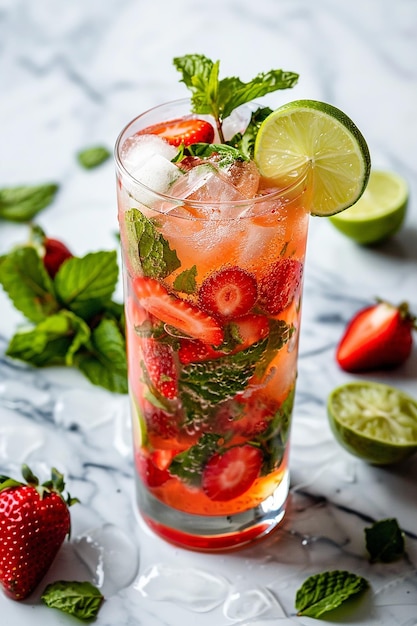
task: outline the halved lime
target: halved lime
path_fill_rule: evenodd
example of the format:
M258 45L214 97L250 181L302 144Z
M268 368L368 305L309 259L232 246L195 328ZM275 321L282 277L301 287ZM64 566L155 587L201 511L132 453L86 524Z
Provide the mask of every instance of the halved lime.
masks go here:
M329 218L333 225L344 234L358 243L365 245L378 243L394 235L400 228L405 218L409 194L407 182L397 174L389 171L371 170L368 184L361 198L352 206L344 212Z
M417 452L417 402L405 393L393 387L383 384L366 381L348 383L336 388L329 394L327 406L329 422L336 439L351 453L372 464L381 465L386 465L398 462Z
M263 177L270 179L272 183L284 188L307 175L311 194L310 212L314 215L327 216L335 214L349 207L357 201L366 187L368 181L371 161L367 144L362 134L352 120L338 108L326 103L310 100L300 100L285 104L269 115L260 126L255 144L254 159Z

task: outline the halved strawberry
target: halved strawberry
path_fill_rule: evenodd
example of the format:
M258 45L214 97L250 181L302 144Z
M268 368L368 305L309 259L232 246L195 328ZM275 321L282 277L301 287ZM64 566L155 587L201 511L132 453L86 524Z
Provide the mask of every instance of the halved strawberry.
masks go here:
M207 278L203 282L200 288L198 296L200 306L210 314L225 319L237 318L248 313L255 303L257 298L257 282L255 277L247 271L237 266L227 266L213 273Z
M264 311L272 315L276 315L286 308L300 292L303 272L303 264L296 259L286 258L278 261L273 264L259 282L259 298L258 303Z
M380 302L358 311L350 321L336 351L336 358L341 368L349 372L363 372L375 369L389 369L400 365L406 361L411 354L413 342L412 331L417 328L416 319L410 312L407 303L403 302L398 307L386 302Z
M178 298L170 294L156 279L145 277L136 277L133 282L134 291L139 302L144 309L167 325L171 326L188 335L200 339L206 343L217 346L221 344L223 340L223 330L217 321L194 305Z
M136 467L139 474L145 484L149 487L158 487L164 484L171 476L166 468L160 468L157 463L155 458L151 455L147 456L141 453L136 453Z
M142 354L146 369L148 375L152 384L160 394L171 400L176 398L178 393L176 365L174 361L172 348L167 344L162 343L152 338L143 338L142 343Z
M148 437L156 435L163 440L168 440L175 439L179 433L178 423L176 419L176 416L165 411L162 408L156 407L145 399L143 401L143 413L146 424ZM175 383L175 392L177 391Z
M231 330L236 341L239 341L233 349L223 350L214 348L200 340L184 339L180 339L180 347L178 353L181 364L188 364L194 362L201 362L209 360L221 358L229 354L234 354L247 348L254 343L266 337L269 332L269 327L268 320L265 316L256 314L249 314L230 322Z
M212 143L214 138L214 128L208 121L196 118L180 118L152 125L142 130L137 134L152 134L160 136L173 146L188 145L195 143Z
M217 453L210 458L204 468L202 478L202 487L207 496L211 499L217 501L228 501L241 495L248 490L259 475L263 460L263 455L260 449L250 445L246 444L242 446L235 446L228 449L222 453Z

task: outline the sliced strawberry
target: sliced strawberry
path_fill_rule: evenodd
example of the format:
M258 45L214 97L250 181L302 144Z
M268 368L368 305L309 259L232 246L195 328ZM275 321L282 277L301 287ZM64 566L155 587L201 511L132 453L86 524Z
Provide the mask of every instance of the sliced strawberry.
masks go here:
M277 403L270 399L266 399L255 394L248 398L237 396L232 400L223 404L213 419L212 430L224 434L232 432L233 434L248 437L253 437L262 433L267 429L280 407Z
M134 291L141 305L145 309L151 314L166 324L175 328L187 335L200 339L204 342L216 346L221 344L223 340L223 332L221 327L217 321L194 305L178 298L172 295L155 279L144 277L136 277L133 282Z
M146 424L148 437L150 437L154 434L163 439L168 440L176 438L179 432L178 424L175 415L168 413L162 409L153 405L145 399L144 402L144 416ZM175 392L177 391L176 382L175 384Z
M200 306L210 314L225 319L236 318L249 312L256 302L257 296L257 282L254 276L245 270L237 266L229 266L215 272L205 279L200 288L198 296Z
M176 398L178 391L176 366L174 361L172 348L167 344L162 343L152 338L142 339L142 354L148 376L151 382L159 393L171 400Z
M188 364L194 362L201 362L209 360L221 358L227 355L234 354L247 348L254 343L266 337L269 332L269 327L268 320L264 315L250 314L229 322L235 340L239 342L233 349L226 350L216 349L205 343L200 340L181 339L178 353L181 364Z
M178 146L183 145L187 146L196 143L212 143L214 138L214 128L208 121L195 118L180 118L152 125L142 130L137 134L152 134L160 136L173 146Z
M354 316L348 325L337 349L336 358L340 366L348 372L363 372L375 369L388 369L398 366L406 361L411 353L413 342L412 331L416 326L415 317L410 314L407 303L403 303L397 307L385 302L380 303L362 309Z
M158 487L162 485L171 477L167 469L158 467L156 460L153 456L146 456L139 452L136 456L136 467L139 474L145 484L149 487Z
M272 315L277 315L287 307L300 292L303 272L303 264L296 259L286 258L278 261L273 264L259 282L259 304L264 311Z
M250 445L243 445L230 448L221 454L216 454L211 457L204 468L202 478L202 487L207 496L211 499L217 501L228 501L241 495L248 490L259 475L263 460L263 456L261 450Z

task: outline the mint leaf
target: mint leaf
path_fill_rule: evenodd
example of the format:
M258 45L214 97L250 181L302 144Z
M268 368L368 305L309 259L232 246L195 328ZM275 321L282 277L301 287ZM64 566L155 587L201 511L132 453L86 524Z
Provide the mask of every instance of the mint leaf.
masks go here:
M235 148L248 159L253 158L255 141L260 127L263 121L273 112L269 107L260 107L252 114L250 122L244 133L238 133L231 138L227 143Z
M89 582L69 581L57 581L47 586L42 594L41 598L46 605L51 608L55 608L83 620L89 620L97 616L99 610L104 598L100 591L93 585Z
M48 184L11 187L0 189L0 218L18 222L30 221L33 217L52 202L58 189L58 185L53 183L46 183Z
M178 258L175 250L171 250L168 242L157 230L152 222L148 219L137 209L132 208L124 214L124 224L126 229L128 253L128 258L134 273L139 273L145 276L155 278L164 278L180 267L181 264Z
M75 257L68 259L60 268L55 277L55 285L56 291L62 305L71 310L79 316L86 320L99 313L110 299L116 286L118 275L118 268L116 251L102 251L100 252L90 253L81 258Z
M290 428L295 395L295 385L288 394L284 401L272 419L266 431L257 436L255 440L261 447L263 454L263 458L262 475L266 475L278 468L282 461L284 455Z
M88 352L79 353L76 357L76 363L79 368L89 379L93 384L101 386L113 392L124 394L128 392L127 377L126 348L124 338L118 326L114 320L107 319L103 319L100 323L93 331L91 337L91 341Z
M308 577L296 593L295 607L298 611L297 616L303 615L314 618L318 618L323 614L336 608L342 604L349 598L362 592L368 588L368 582L362 577L343 570L333 570Z
M50 365L73 365L73 356L80 347L88 343L90 335L90 329L84 321L68 311L63 310L55 314L51 315L32 328L18 331L12 338L5 353L10 357L24 361L38 367Z
M248 157L236 147L226 144L217 144L195 143L182 150L184 156L185 154L207 158L213 155L220 157L216 162L216 165L222 169L234 164L236 160L248 160Z
M34 248L29 245L17 248L1 258L0 267L0 283L15 307L19 310L32 322L39 322L49 315L54 313L60 308L56 298L53 283L45 269L42 260Z
M269 332L266 344L266 349L256 368L256 375L261 378L265 373L269 365L276 355L279 350L288 342L295 330L294 326L290 326L282 320L269 319Z
M201 476L203 468L211 456L215 453L218 448L218 441L223 437L213 434L203 434L200 438L197 444L193 445L185 451L180 453L173 458L169 467L170 474L177 476L182 480L193 486L198 486L201 482Z
M197 269L196 264L189 269L184 271L175 278L173 285L174 289L183 293L192 294L196 293L197 289L196 279L197 273Z
M264 353L267 340L263 340L233 355L228 355L220 359L191 364L183 368L179 380L180 395L184 406L188 421L192 421L196 415L203 419L209 417L216 405L234 397L239 392L243 390L255 372L256 364Z
M394 561L403 556L405 549L404 533L400 528L395 518L391 518L375 522L370 528L365 528L366 547L370 555L370 560L372 563L380 561L380 562L387 563Z
M219 61L214 62L203 55L192 54L174 58L173 63L182 76L181 80L190 89L193 111L198 114L210 114L215 118L221 142L224 143L221 125L223 120L230 115L233 110L241 105L279 89L293 88L299 78L297 73L280 70L272 70L268 72L259 74L249 82L245 83L235 76L219 80Z
M111 154L107 148L100 146L95 146L84 149L77 154L77 159L80 165L86 169L92 169L100 165L107 160L108 160Z

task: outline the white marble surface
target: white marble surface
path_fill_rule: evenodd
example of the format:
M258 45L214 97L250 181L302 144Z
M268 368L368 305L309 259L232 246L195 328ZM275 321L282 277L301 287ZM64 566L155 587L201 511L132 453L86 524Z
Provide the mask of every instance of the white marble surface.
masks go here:
M411 0L214 0L204 3L197 0L86 0L0 0L0 187L57 180L62 188L55 201L37 220L51 236L62 237L77 255L100 249L114 249L117 226L113 165L110 161L94 171L86 172L75 163L75 151L97 142L112 147L121 127L146 107L187 95L170 60L175 56L197 51L222 62L222 74L248 78L277 66L301 73L299 83L291 92L277 92L264 100L273 106L301 97L326 100L347 111L367 137L375 167L390 167L407 178L412 196L404 229L390 242L374 249L359 248L342 236L324 219L312 219L308 251L298 388L292 450L292 501L283 531L272 539L231 555L205 555L183 551L164 543L144 528L134 512L128 400L91 386L80 374L66 369L33 370L3 357L7 342L22 319L0 292L0 473L16 472L23 460L41 472L55 464L66 474L70 491L83 502L72 509L73 539L63 547L47 579L93 577L107 597L96 621L98 626L177 626L245 624L255 626L354 623L369 626L417 626L417 457L392 470L370 467L344 452L333 439L327 423L325 405L328 393L336 385L356 378L339 370L334 359L335 346L350 315L377 296L396 302L405 299L417 312L417 124L417 4ZM294 592L309 574L339 567L368 577L372 589L355 609L326 621L295 617ZM369 565L364 545L364 528L374 520L395 516L406 533L407 556L392 565ZM73 624L74 619L41 605L38 591L20 605L0 596L1 623L8 626ZM405 365L394 372L369 378L394 384L417 397L417 349ZM92 577L76 557L87 553L91 531L99 543L108 539L102 570ZM0 254L27 237L26 227L0 221Z

